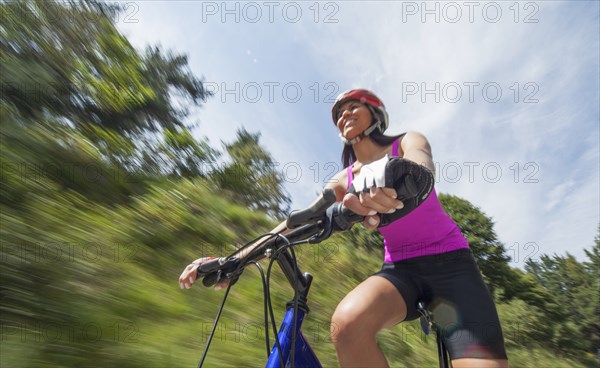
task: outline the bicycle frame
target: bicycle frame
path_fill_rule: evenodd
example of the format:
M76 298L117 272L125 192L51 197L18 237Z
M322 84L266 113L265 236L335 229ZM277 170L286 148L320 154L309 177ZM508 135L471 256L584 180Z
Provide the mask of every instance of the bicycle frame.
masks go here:
M308 295L313 278L311 274L301 272L294 257L290 253L286 248L277 259L278 264L292 287L298 294L298 298L287 303L286 311L278 333L279 347L275 344L272 349L266 364L266 368L295 367L321 367L320 362L301 331L302 323L309 310L307 303ZM304 238L309 234L314 234L309 237L314 242L318 242L320 237L315 237L318 233L322 232L322 227L318 225L307 225L292 231L288 236L290 239L299 238ZM292 349L294 353L292 361ZM294 314L296 318L294 322Z
M316 355L305 338L301 331L302 324L306 315L308 314L308 308L306 305L306 299L312 278L308 273L304 275L305 280L308 279L308 287L306 288L301 300L301 305L296 312L296 328L293 332L294 320L294 307L292 302L288 303L285 315L280 328L278 336L281 348L281 354L284 362L283 366L288 367L292 366L290 359L291 357L293 334L295 334L295 346L293 366L298 367L322 367ZM431 311L426 307L424 303L420 302L417 308L421 314L421 324L426 336L433 330L436 336L436 340L439 363L439 368L447 368L451 367L448 357L448 352L443 339L443 333L440 328L433 319ZM275 345L272 349L265 367L268 368L279 368L282 366L278 347ZM287 266L285 260L282 265L282 269L286 270Z
M439 325L433 320L433 314L428 308L423 301L419 301L417 309L421 316L420 319L421 326L425 334L429 335L431 330L433 330L436 336L437 349L438 353L439 365L440 368L448 368L452 366L449 363L448 355L448 351L443 338L443 332Z
M304 311L298 309L296 319L296 332L293 331L293 325L294 307L289 305L278 334L283 358L284 362L283 366L287 367L291 366L290 362L292 346L292 334L296 334L295 344L294 363L294 367L321 367L321 364L309 344L305 339L301 331L301 326L306 314ZM278 346L274 346L267 361L266 368L279 368L282 366L279 354Z

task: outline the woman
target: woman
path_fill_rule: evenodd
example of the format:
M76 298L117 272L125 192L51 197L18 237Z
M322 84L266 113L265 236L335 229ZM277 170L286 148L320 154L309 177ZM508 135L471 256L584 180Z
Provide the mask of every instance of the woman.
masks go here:
M423 203L409 214L380 229L384 239L385 257L382 269L352 290L338 305L332 317L331 332L340 365L344 367L388 367L387 362L376 341L376 335L381 329L391 327L403 321L418 318L417 303L422 300L428 302L436 320L442 326L453 367L508 367L501 328L494 304L480 274L466 240L457 226L443 210L434 190ZM347 192L355 176L359 175L363 167L379 160L386 156L398 156L422 165L433 172L434 168L429 143L423 135L411 131L396 137L388 137L383 134L388 125L388 116L382 101L369 90L357 89L340 94L333 107L332 116L345 146L342 157L345 168L326 186L335 190L337 199L353 211L366 217L363 225L369 229L376 229L380 221L379 214L391 213L403 207L403 203L397 199L395 189L373 187L356 195ZM206 259L200 259L187 266L179 279L181 287L189 288L195 280L195 268ZM283 222L273 232L285 231Z

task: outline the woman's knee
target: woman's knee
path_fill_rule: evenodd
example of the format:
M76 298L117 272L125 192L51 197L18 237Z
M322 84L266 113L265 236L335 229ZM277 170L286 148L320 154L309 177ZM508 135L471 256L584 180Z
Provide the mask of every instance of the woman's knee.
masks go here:
M364 281L349 293L338 305L332 317L331 326L331 336L334 344L360 343L361 340L365 342L375 341L375 336L381 329L392 326L402 321L406 316L406 304L402 296L391 282L382 277L374 276Z
M350 303L341 303L336 309L331 319L330 332L332 340L335 345L358 343L372 337L374 338L378 329L368 323L368 318Z
M508 360L504 359L479 359L463 358L458 359L452 359L452 367L457 368L509 368Z

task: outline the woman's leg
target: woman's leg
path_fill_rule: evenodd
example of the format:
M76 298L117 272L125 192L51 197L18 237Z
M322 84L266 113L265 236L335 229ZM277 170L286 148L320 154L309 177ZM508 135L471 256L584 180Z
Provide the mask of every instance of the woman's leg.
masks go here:
M332 340L335 346L339 362L341 367L389 367L386 360L376 341L376 334L385 327L391 327L405 319L407 314L407 307L404 299L396 287L385 278L378 276L371 276L350 292L338 305L332 317L331 330Z
M508 360L498 359L482 359L464 358L456 359L452 360L452 368L509 368Z
M481 367L486 368L503 368L508 367L508 363L502 330L494 302L473 257L469 251L458 251L452 254L446 254L449 258L443 262L428 268L427 281L433 288L434 299L431 306L434 319L442 329L446 344L455 368Z

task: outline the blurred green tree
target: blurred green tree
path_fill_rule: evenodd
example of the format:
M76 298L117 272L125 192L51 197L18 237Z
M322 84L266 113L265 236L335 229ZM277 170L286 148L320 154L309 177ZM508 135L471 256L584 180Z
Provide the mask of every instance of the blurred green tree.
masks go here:
M537 262L528 259L525 269L536 278L539 283L549 296L546 300L544 310L548 311L550 319L562 321L553 325L553 334L548 338L553 348L564 353L575 354L579 351L585 350L593 353L599 349L600 323L600 292L598 286L598 267L599 241L597 236L591 251L584 250L589 260L582 263L577 261L574 256L567 253L566 256L552 255L554 256L542 255Z
M189 69L187 57L164 52L158 47L148 48L142 56L114 26L114 19L122 8L98 1L82 1L73 3L22 0L1 3L3 37L0 42L2 69L0 76L2 107L8 123L31 124L58 123L74 127L99 148L101 153L113 163L129 171L148 169L154 172L162 172L158 166L161 160L144 160L144 153L148 154L147 142L175 134L186 135L185 119L190 112L185 106L197 106L210 95L202 83ZM199 142L195 147L196 159L202 160L212 155L205 142ZM167 144L171 153L177 146ZM189 156L189 152L181 152L181 156ZM163 155L163 160L174 155ZM165 128L171 132L162 134ZM194 171L190 166L186 173Z
M212 177L219 187L228 191L233 199L247 205L252 209L264 211L273 217L281 217L288 214L290 201L288 195L283 186L284 178L280 171L276 169L277 163L273 161L269 153L259 145L260 133L251 134L242 128L237 133L237 137L235 141L224 146L232 161L213 171Z
M600 350L600 225L593 245L590 251L584 250L588 260L583 263L585 274L588 275L588 282L580 293L576 297L584 303L581 307L583 316L582 321L582 331L586 337L590 342L592 349Z
M510 259L506 254L504 246L497 238L494 228L494 223L492 219L484 214L480 209L464 199L452 195L444 194L440 194L439 199L444 209L457 224L465 237L466 237L476 259L479 267L493 296L495 290L501 290L507 286L514 276L508 264Z

